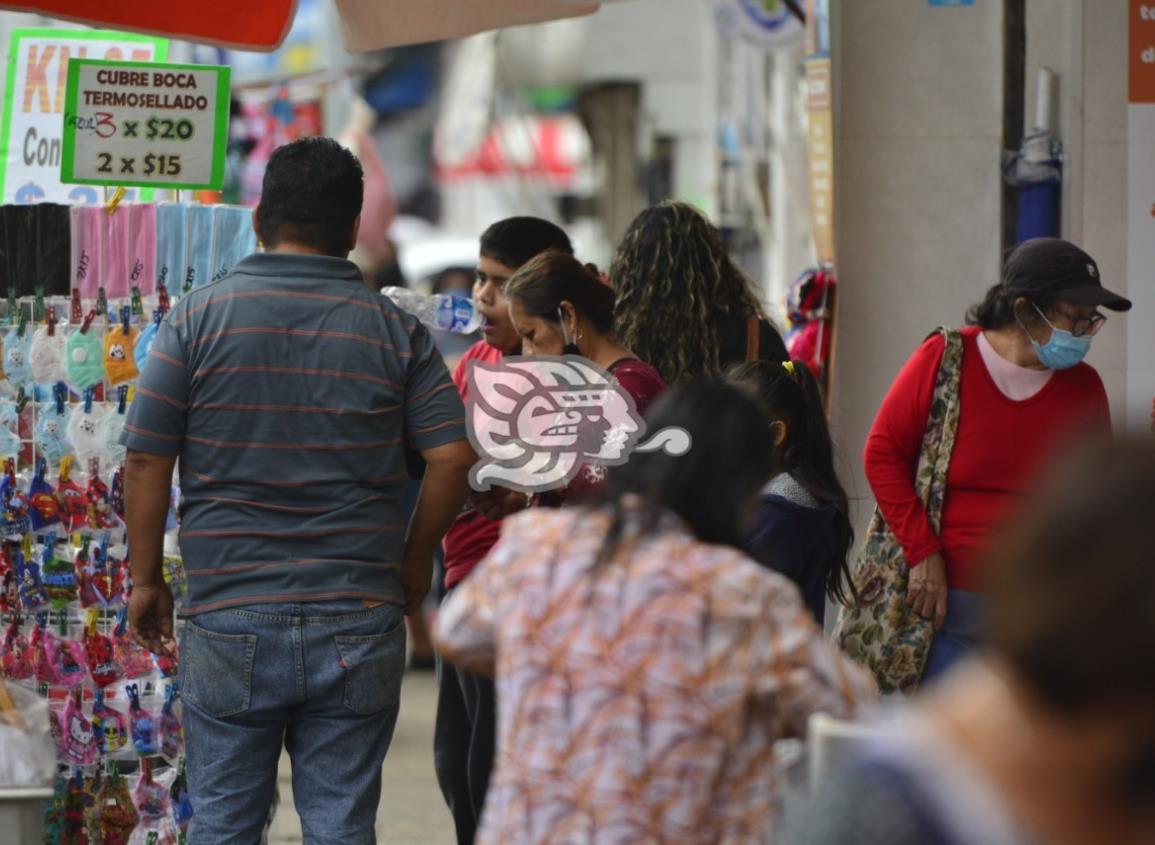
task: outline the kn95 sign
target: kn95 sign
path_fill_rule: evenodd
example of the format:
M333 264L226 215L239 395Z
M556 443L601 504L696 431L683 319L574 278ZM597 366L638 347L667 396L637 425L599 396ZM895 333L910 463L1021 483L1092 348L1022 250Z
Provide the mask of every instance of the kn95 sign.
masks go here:
M64 118L61 181L67 183L118 186L154 186L172 189L216 189L223 183L228 137L230 69L226 67L80 60L69 63Z

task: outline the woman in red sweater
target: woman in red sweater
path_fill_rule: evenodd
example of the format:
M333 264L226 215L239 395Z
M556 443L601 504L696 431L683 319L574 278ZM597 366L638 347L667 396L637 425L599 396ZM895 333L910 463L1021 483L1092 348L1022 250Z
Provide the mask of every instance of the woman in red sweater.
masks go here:
M1006 261L1002 283L991 288L984 301L971 310L964 330L958 432L948 471L940 531L935 534L915 487L915 475L936 377L946 344L940 333L925 342L903 368L881 405L865 449L866 474L883 515L900 543L912 569L907 598L915 611L934 622L937 630L924 673L924 680L940 674L978 643L984 627L986 606L981 565L1003 531L1014 522L1025 499L1032 495L1040 473L1077 439L1111 432L1107 396L1098 373L1082 360L1105 320L1097 307L1126 312L1132 303L1102 287L1096 262L1079 248L1063 240L1044 238L1023 242Z

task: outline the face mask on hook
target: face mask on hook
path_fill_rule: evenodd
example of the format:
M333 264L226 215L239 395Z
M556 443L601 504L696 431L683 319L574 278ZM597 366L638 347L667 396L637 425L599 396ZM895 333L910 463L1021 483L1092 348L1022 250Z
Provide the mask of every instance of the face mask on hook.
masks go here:
M582 354L576 343L576 339L571 339L566 326L564 311L559 307L558 312L560 327L564 344L563 349L563 354L569 356L581 356Z

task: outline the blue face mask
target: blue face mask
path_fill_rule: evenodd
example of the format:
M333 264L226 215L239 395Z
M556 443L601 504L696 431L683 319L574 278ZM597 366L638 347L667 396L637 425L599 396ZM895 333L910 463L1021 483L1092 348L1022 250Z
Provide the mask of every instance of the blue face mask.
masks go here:
M1031 342L1035 352L1041 363L1050 370L1062 370L1069 369L1079 364L1087 355L1091 345L1091 337L1088 335L1076 337L1071 332L1057 328L1044 315L1035 305L1036 310L1051 329L1051 338L1043 345L1031 338Z

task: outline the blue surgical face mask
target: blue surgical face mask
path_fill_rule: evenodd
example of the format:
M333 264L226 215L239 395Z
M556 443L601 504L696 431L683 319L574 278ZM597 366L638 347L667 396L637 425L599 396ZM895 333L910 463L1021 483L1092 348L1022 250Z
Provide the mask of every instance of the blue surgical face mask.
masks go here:
M1055 371L1069 369L1081 363L1088 353L1091 345L1090 335L1076 337L1069 331L1060 329L1054 326L1037 306L1033 306L1038 313L1051 329L1050 339L1043 345L1031 338L1030 340L1036 354L1042 364L1049 369Z

